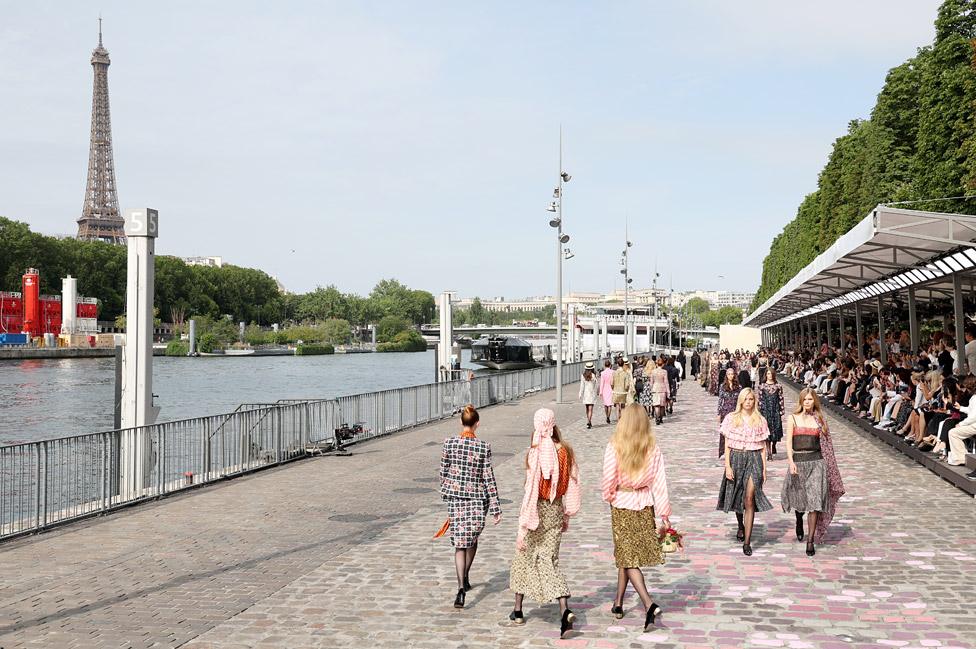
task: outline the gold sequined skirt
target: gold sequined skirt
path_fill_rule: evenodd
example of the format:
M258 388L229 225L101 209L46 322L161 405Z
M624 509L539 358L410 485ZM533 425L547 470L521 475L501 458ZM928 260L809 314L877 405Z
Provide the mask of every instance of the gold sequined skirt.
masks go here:
M631 568L660 565L664 563L664 557L658 535L653 506L639 511L611 507L611 523L613 535L615 564L617 568Z

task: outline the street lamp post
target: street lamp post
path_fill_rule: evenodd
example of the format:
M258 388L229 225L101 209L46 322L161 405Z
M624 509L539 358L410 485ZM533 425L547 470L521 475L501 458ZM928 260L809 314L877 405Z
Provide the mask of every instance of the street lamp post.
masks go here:
M656 271L655 271L652 283L652 296L654 305L652 329L653 333L652 344L652 354L656 356L657 348L657 335L658 307L658 297L656 289L657 278L661 275Z
M619 272L624 275L625 287L624 316L624 356L629 357L631 352L630 347L630 341L629 304L629 285L633 282L629 275L629 260L628 249L633 245L627 236L625 228L625 240L626 244L622 253L621 264L623 267Z
M563 245L569 242L570 236L563 233L562 222L563 185L571 180L571 176L562 169L562 132L560 127L559 146L559 168L557 185L553 193L553 200L546 209L556 215L549 221L549 225L557 230L557 273L556 302L555 311L557 323L556 385L556 403L562 403L563 332L562 307L562 263L564 256Z

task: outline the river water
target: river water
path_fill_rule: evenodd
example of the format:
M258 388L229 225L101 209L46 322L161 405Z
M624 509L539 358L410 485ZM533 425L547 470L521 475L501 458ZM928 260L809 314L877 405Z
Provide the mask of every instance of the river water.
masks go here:
M161 409L158 422L231 412L241 403L266 403L284 399L327 398L433 382L434 376L434 350L424 353L345 354L297 357L212 357L190 358L157 357L153 359L153 391L157 396L155 403ZM115 358L5 361L0 362L0 445L41 440L113 429ZM463 367L478 368L469 363L470 350L462 350Z

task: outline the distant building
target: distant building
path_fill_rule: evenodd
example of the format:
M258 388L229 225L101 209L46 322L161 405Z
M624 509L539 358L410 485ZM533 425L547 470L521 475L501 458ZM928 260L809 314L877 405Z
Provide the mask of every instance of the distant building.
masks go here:
M221 268L223 265L223 260L221 256L196 256L192 257L185 257L181 259L188 265L195 266L205 266Z
M733 292L724 292L720 292L716 301L716 308L728 306L744 309L748 309L755 297L755 293Z
M279 291L282 295L289 295L290 293L286 288L282 282L275 276L271 276L275 283Z
M747 310L756 294L752 293L721 291L670 291L665 288L634 288L625 295L624 289L617 289L607 294L595 293L573 292L563 295L563 310L570 305L579 305L590 306L611 303L624 303L625 298L632 306L653 305L656 297L658 304L680 307L695 298L705 300L713 310L728 306ZM555 296L541 296L527 298L508 300L503 297L480 298L482 308L487 311L502 312L534 311L555 305ZM473 302L473 298L464 298L453 301L455 308L469 309Z
M724 291L709 291L697 290L693 291L675 292L671 297L671 303L678 307L682 306L692 299L702 299L709 303L710 309L717 309L728 306L744 309L748 308L755 296L755 293L736 292Z

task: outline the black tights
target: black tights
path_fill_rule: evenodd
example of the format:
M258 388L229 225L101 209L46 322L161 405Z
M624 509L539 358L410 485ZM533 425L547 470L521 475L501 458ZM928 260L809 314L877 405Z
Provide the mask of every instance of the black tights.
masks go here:
M739 529L743 530L744 534L744 544L750 544L754 522L755 512L755 484L751 476L746 484L743 507L743 513L736 513Z
M814 534L818 517L818 511L807 512L807 533L806 540L807 546L814 546ZM797 510L795 513L798 524L802 521L803 512Z
M622 606L625 593L628 580L641 599L646 609L650 609L653 604L653 601L646 587L643 574L639 567L632 568L618 568L618 574L616 596L613 604L618 607Z
M458 586L459 589L464 588L464 584L469 581L468 576L478 548L477 541L470 547L466 548L455 548L455 564Z

